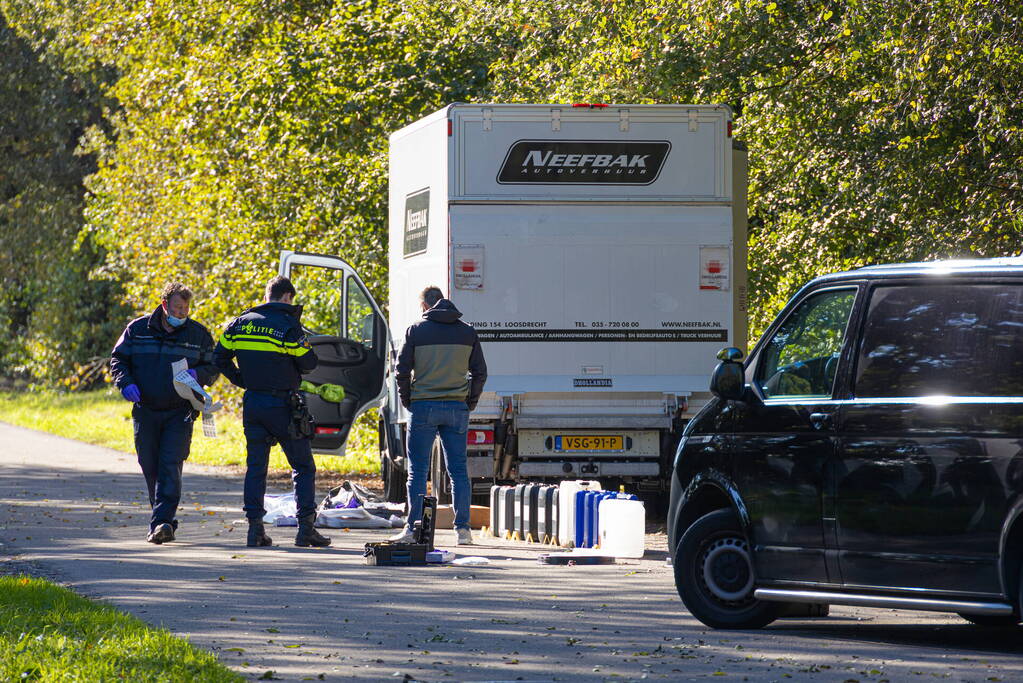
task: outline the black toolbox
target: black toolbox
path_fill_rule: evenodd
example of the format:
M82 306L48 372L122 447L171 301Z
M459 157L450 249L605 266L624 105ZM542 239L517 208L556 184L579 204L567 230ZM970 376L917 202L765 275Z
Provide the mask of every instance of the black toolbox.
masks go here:
M364 555L368 565L387 566L413 566L426 565L426 554L430 549L426 543L397 543L384 541L386 542L366 543Z

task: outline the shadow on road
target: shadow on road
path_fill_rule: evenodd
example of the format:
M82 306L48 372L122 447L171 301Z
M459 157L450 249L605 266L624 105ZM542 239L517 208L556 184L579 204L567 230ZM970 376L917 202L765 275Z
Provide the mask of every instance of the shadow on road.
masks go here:
M1023 628L1008 629L977 626L969 623L955 624L876 624L859 622L855 623L834 623L840 618L829 617L811 622L791 623L777 622L766 630L800 639L818 640L822 638L837 639L853 642L884 643L890 645L945 648L954 647L962 652L1023 654ZM913 619L918 613L904 612L906 619Z
M101 597L216 651L231 666L250 660L273 669L372 678L389 678L398 669L431 680L450 675L455 680L508 679L591 679L614 673L631 679L648 674L709 676L721 671L776 678L822 663L856 672L866 657L907 662L889 667L910 676L912 666L937 674L951 662L989 659L1008 671L1002 678L1023 677L1020 635L949 622L909 613L901 624L853 621L849 614L890 619L890 611L844 610L837 617L818 620L784 620L758 632L709 631L687 614L679 601L663 553L624 565L557 567L538 565L536 555L550 548L484 543L457 551L490 558L489 566L372 567L363 564L363 543L385 538L391 530L326 531L335 544L329 549L304 549L291 546L294 528L269 529L278 547L245 548L245 526L233 526L241 517L241 479L205 471L186 470L178 542L159 547L144 543L150 508L134 463L112 457L108 471L5 463L0 469L0 534L17 549L57 571L86 596Z

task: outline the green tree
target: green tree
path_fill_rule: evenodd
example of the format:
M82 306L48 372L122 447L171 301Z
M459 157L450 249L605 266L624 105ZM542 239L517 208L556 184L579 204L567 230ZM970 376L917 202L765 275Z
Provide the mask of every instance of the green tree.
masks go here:
M104 254L88 239L79 239L84 196L83 178L95 170L95 159L79 151L77 143L87 127L102 122L102 99L93 81L63 71L17 35L0 15L0 61L5 67L0 77L0 274L0 376L63 382L72 386L98 378L96 358L107 353L118 325L111 320L121 316L117 283L90 277L91 270L102 263Z
M498 99L726 103L736 112L736 136L748 143L751 165L750 214L751 330L759 333L799 285L818 273L878 262L955 257L1012 255L1023 251L1020 163L1023 149L1019 92L1023 91L1023 5L1007 0L851 0L844 2L741 0L695 0L691 2L500 2L501 11L517 16L523 44L491 67Z
M79 254L103 257L103 268L81 268L123 284L126 303L137 312L148 310L167 279L188 280L199 292L196 316L215 328L256 298L283 247L345 255L363 272L377 297L386 296L386 158L388 133L452 101L725 103L735 111L735 136L748 144L750 159L750 254L752 330L759 333L800 283L821 272L883 261L1022 252L1020 192L1023 5L1007 0L849 0L840 3L803 0L493 0L489 2L282 0L0 0L7 18L56 71L103 87L99 92L118 104L84 124L81 163L95 157ZM37 292L0 312L28 331L35 328L28 315L61 299ZM63 224L72 234L76 213Z

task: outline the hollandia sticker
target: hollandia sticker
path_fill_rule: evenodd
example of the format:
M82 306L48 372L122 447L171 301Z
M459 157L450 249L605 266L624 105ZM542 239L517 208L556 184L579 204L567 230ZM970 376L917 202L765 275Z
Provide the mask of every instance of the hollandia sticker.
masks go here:
M730 269L730 248L726 246L700 246L700 272L699 289L704 290L729 291Z

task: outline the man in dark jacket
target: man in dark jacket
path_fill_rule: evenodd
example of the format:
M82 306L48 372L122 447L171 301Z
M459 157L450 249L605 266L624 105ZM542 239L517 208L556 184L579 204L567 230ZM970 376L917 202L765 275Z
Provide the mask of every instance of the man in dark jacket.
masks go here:
M158 544L173 540L178 524L175 517L181 494L182 464L189 455L195 412L190 403L177 394L173 382L172 363L187 358L189 373L200 383L207 386L213 383L219 374L212 362L213 339L204 326L188 318L192 293L184 284L172 283L163 290L161 305L151 314L134 320L126 328L113 349L110 370L115 384L125 399L133 403L134 438L138 459L146 481L152 513L147 541Z
M406 528L391 540L406 542L412 540L414 523L420 520L432 445L438 433L442 442L447 471L452 482L457 544L472 544L469 520L471 493L466 461L468 417L477 404L487 376L486 364L477 334L472 326L460 320L461 314L450 300L444 298L440 288L431 286L424 289L420 296L424 319L409 327L397 362L396 377L400 399L411 415L407 433L408 491L409 511Z
M263 505L270 448L274 442L279 442L292 468L299 524L295 544L301 547L330 545L330 540L313 529L316 516L315 487L315 466L309 439L291 433L292 411L291 401L301 382L301 375L315 368L318 360L309 345L300 323L301 307L293 305L296 290L288 278L276 276L266 286L266 303L249 310L228 325L214 351L214 363L232 383L244 389L243 406L243 424L247 445L247 468L244 486L244 509L249 525L247 543L249 547L269 546L273 542L265 533L263 518L266 512Z

